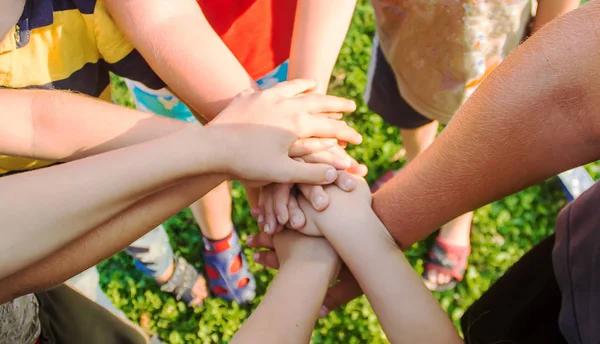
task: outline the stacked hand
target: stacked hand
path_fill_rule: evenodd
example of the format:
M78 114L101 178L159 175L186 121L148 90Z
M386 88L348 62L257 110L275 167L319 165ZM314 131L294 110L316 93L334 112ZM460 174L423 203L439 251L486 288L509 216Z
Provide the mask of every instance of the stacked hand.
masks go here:
M339 119L320 114L347 112L354 111L356 105L353 101L338 97L308 93L317 84L309 80L294 80L279 84L267 90L259 92L248 90L239 94L223 112L207 125L216 145L224 146L226 154L220 158L220 172L229 174L238 179L259 182L264 185L269 182L292 183L308 183L317 185L333 183L337 177L336 167L330 160L314 158L310 164L292 159L297 156L307 156L333 146L339 140L360 144L362 138L360 134Z
M289 198L298 207L298 211L303 212L305 219L304 225L298 230L289 229L273 235L262 232L247 238L248 247L267 250L256 252L254 256L255 262L277 270L282 263L282 255L287 255L277 243L280 236L289 236L289 232L296 232L303 235L290 236L298 240L298 246L310 242L306 237L319 237L323 235L323 227L331 222L331 218L326 220L327 216L332 216L326 212L317 212L303 194ZM331 310L361 295L362 291L355 278L346 266L342 266L337 278L338 283L329 288L319 315L324 316ZM367 183L361 178L349 174L347 178L354 183L355 189L349 193L336 186L325 186L324 191L335 202L343 202L345 210L350 213L370 205L371 201L371 194ZM285 250L290 249L287 245ZM298 239L305 237L302 241Z

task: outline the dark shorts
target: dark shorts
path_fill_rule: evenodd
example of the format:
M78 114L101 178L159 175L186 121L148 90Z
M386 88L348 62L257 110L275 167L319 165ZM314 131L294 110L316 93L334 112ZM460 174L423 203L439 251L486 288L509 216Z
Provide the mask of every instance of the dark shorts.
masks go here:
M559 318L559 324L562 332L569 343L578 344L593 344L600 343L600 199L600 183L597 183L563 209L558 217L556 227L556 242L553 252L554 269L562 295L561 311Z
M36 293L40 305L39 310L39 317L42 330L40 340L41 344L71 344L102 344L106 343L125 344L149 344L150 340L141 328L114 314L84 296L74 289L63 284L55 288L44 292Z
M389 124L404 129L415 129L432 122L432 120L422 115L412 108L401 96L394 73L378 45L377 41L375 41L369 69L367 86L364 95L365 101L370 109L382 117Z
M561 293L555 277L552 261L552 252L556 236L552 235L534 247L517 262L476 301L471 305L460 321L466 344L514 343L567 344L560 332L558 319L561 306Z
M600 251L600 184L597 183L562 210L557 219L555 234L540 243L524 256L512 267L478 300L469 309L461 319L461 325L467 344L491 343L549 343L594 344L600 343Z

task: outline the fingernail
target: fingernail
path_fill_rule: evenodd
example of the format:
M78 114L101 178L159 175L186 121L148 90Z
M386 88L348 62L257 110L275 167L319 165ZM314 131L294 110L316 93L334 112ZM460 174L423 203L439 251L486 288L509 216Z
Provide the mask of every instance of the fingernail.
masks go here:
M256 262L260 261L259 260L260 254L257 252L253 254L253 260Z
M324 317L328 315L330 311L325 305L322 305L319 312L319 318L320 318Z
M258 216L260 212L260 209L254 208L252 208L251 211L251 215L254 217Z
M246 240L247 245L249 245L253 242L254 238L254 236L253 235L249 235Z
M259 224L262 224L264 221L264 216L261 214L259 215L257 220Z
M264 227L264 232L267 234L272 234L272 232L269 224L266 224Z
M296 215L292 217L291 222L291 223L294 228L300 226L301 220L301 216L297 215Z
M353 188L355 185L355 183L353 179L349 178L348 179L344 181L344 185L348 190Z
M335 181L336 177L336 170L334 169L328 169L326 173L326 181L329 183L331 183Z
M321 196L319 196L315 198L314 203L316 208L321 209L321 208L324 204L324 198Z
M277 215L277 220L279 224L284 225L286 222L283 217L282 215Z

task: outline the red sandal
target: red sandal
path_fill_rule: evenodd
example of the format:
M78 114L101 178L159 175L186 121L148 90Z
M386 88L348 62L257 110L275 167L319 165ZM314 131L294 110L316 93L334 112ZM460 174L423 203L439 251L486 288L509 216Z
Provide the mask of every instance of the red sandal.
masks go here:
M440 284L436 283L436 288L429 288L433 291L446 291L452 289L463 279L468 263L468 259L470 252L470 246L460 246L448 244L442 241L438 236L435 241L429 252L427 261L425 265L425 270L422 276L424 281L428 281L428 274L432 271L436 271L440 273L449 275L453 278L447 283Z

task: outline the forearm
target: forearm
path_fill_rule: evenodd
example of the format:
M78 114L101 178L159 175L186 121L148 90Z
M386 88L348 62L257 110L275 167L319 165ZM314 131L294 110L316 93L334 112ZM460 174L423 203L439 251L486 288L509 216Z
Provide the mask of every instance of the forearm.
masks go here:
M343 209L345 205L332 199L332 203L319 220L319 227L353 274L371 304L388 339L393 343L460 343L461 341L449 318L443 311L435 299L425 287L402 253L389 236L386 229L365 202L365 211L358 216L350 215Z
M158 0L106 0L106 5L118 26L163 80L168 84L170 88L188 104L209 120L213 118L230 103L237 94L245 89L258 87L239 62L212 28L195 0L183 0L167 2Z
M288 75L289 79L303 78L316 80L318 84L317 92L326 93L332 71L349 26L357 0L332 0L328 1L314 0L298 0L291 49Z
M537 31L547 23L554 19L575 9L579 7L581 0L538 0L538 6L534 22L533 31Z
M394 237L405 248L428 235L444 223L466 212L537 183L562 171L596 160L600 157L600 118L596 110L600 105L600 92L596 84L600 76L600 64L597 58L600 42L593 38L598 37L597 21L600 16L600 2L592 2L551 22L526 42L488 77L460 110L454 119L436 141L395 178L374 195L372 207Z
M320 263L290 262L282 267L277 274L268 291L259 306L232 339L231 343L308 343L328 286L329 281L336 267Z
M68 243L53 253L42 257L38 261L0 281L3 286L0 290L0 304L25 294L50 288L59 284L118 252L149 231L201 197L223 181L226 177L219 175L207 175L187 179L164 190L155 193L145 198L106 222L92 229L88 228L82 236Z
M48 254L116 215L145 197L171 184L192 176L216 172L219 159L218 149L211 146L213 142L207 133L210 129L192 125L190 127L163 138L61 165L11 176L0 178L0 204L6 205L0 212L4 222L2 248L0 252L0 260L7 263L0 266L0 277L4 277ZM191 149L181 149L181 147L195 147Z
M132 110L73 93L63 91L17 90L0 90L0 135L1 153L54 161L70 161L143 142L164 136L182 129L186 123L163 117Z

